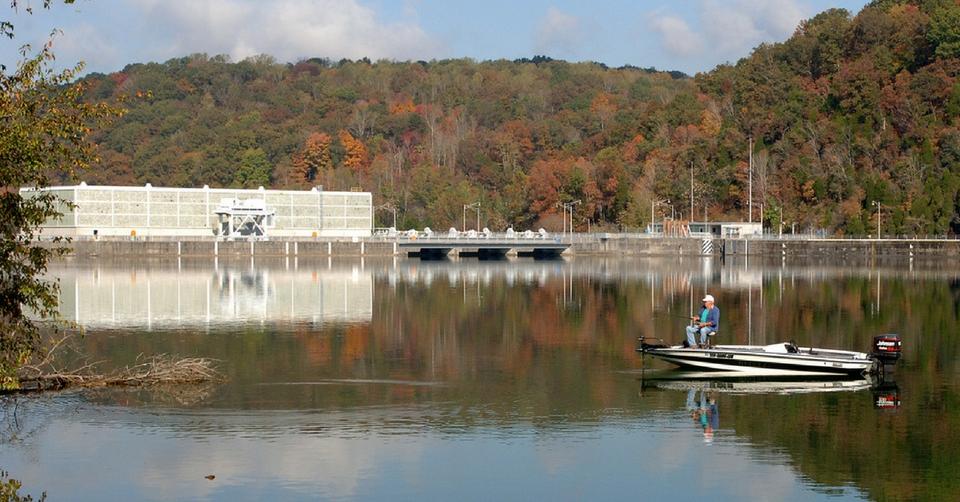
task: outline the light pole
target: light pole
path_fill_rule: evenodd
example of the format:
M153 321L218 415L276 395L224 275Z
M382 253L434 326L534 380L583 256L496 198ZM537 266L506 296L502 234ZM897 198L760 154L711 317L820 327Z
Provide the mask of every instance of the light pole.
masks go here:
M566 233L566 219L567 217L566 214L568 210L570 214L569 218L570 224L570 232L572 235L573 217L573 208L577 205L581 204L583 202L579 199L574 201L565 203L557 203L562 206L564 211L563 215L564 219L564 233Z
M783 229L783 209L782 202L779 209L780 213L779 218L779 225L778 223L779 231L778 229L779 234L778 237L782 239Z
M562 234L565 235L566 233L566 208L563 202L558 202L554 205L562 209Z
M658 205L670 205L670 199L657 200L655 199L651 201L651 219L650 230L652 235L654 230L655 218L655 207Z
M749 139L749 184L748 195L749 199L748 204L749 211L748 222L752 224L752 206L753 202L752 193L752 173L753 161L752 159L753 141L751 136Z
M881 208L882 204L878 201L873 201L873 206L874 204L877 208L877 240L879 240L881 235Z
M691 160L690 165L690 210L691 222L694 217L694 162L695 161Z
M467 209L476 210L477 214L477 230L479 233L480 227L479 229L480 221L480 208L481 204L478 200L478 202L463 205L463 216L462 227L463 231L466 231L465 216Z
M393 228L396 229L397 221L397 208L391 203L388 202L383 204L376 207L376 209L383 210L391 211L393 215Z

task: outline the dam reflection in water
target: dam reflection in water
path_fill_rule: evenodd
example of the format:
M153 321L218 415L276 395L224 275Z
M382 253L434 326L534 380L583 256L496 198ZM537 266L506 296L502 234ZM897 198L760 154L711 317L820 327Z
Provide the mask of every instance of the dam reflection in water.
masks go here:
M135 327L141 329L189 327L257 322L338 323L368 323L372 317L373 274L359 263L335 268L331 264L300 266L274 266L222 262L215 267L152 266L148 267L119 264L99 264L89 267L54 267L50 272L60 280L60 311L63 316L87 328Z

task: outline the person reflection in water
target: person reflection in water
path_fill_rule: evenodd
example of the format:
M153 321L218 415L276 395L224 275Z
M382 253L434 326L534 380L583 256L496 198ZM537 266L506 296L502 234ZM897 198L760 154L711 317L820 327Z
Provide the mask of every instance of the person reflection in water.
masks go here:
M705 390L701 391L699 403L697 403L696 394L696 389L689 389L687 397L687 408L695 422L699 424L702 430L705 443L712 443L714 437L714 433L719 427L719 413L717 403L716 396L712 394L708 394Z

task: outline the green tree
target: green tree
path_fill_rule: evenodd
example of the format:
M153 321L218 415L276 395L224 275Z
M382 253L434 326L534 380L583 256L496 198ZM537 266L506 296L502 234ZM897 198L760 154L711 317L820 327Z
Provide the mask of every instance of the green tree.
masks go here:
M960 56L960 5L946 3L944 6L934 12L928 33L928 38L935 48L934 50L937 57L945 59L954 58Z
M265 152L260 148L254 148L246 150L242 153L239 166L234 177L234 185L244 188L257 188L261 186L265 187L269 185L272 171L272 167Z
M37 242L41 223L58 218L69 204L48 193L28 191L20 192L21 187L43 188L50 185L52 173L58 171L73 173L96 159L94 146L89 140L91 127L121 112L106 103L90 103L83 100L87 84L75 80L83 65L56 72L50 64L54 58L49 43L33 55L25 48L21 51L22 59L13 72L0 74L0 210L0 384L9 387L17 385L16 372L40 347L40 325L34 318L57 320L57 284L41 278L50 259L64 252L63 241L56 238L52 247ZM13 25L6 21L0 28L0 32L12 38Z

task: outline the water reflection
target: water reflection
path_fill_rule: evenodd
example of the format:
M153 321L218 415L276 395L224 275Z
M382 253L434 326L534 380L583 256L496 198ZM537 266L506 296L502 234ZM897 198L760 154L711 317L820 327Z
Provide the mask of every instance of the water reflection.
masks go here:
M720 428L719 421L719 409L717 403L717 396L713 393L709 393L705 390L699 390L699 405L697 402L697 389L689 389L687 395L687 409L696 423L701 427L705 442L709 443L713 441L714 433Z
M373 275L358 264L337 268L321 265L293 266L287 261L284 266L261 267L250 264L219 262L216 268L183 267L182 263L150 266L130 267L124 264L98 263L89 267L53 266L50 273L60 280L60 309L63 316L87 328L107 328L128 327L144 329L266 322L353 323L370 321L372 315Z
M75 263L58 265L52 273L65 279L63 307L90 327L83 343L88 354L121 365L142 354L175 353L219 358L229 383L189 395L124 390L53 398L46 407L21 406L21 417L46 423L30 440L16 447L0 446L0 462L18 478L66 499L83 487L81 499L142 499L325 498L450 498L473 494L485 498L621 498L641 492L651 498L803 500L821 498L956 498L960 481L944 474L960 468L960 458L951 445L959 440L960 348L953 327L960 323L960 280L956 269L730 262L703 260L593 260L422 263L410 260L288 262L257 259L254 263ZM643 364L635 351L637 335L679 337L692 302L708 288L724 309L723 343L771 343L791 338L804 345L866 350L874 334L894 331L904 336L904 357L893 388L858 381L837 383L683 381L649 386L639 381ZM654 361L644 372L669 368ZM123 281L123 294L110 294Z
M745 394L778 394L782 395L833 392L861 391L877 387L881 385L871 374L856 379L833 377L835 378L788 378L772 379L764 377L751 377L717 378L716 373L669 371L641 379L642 389L651 389L698 391L716 393ZM895 382L891 380L883 382L887 389L895 387Z

